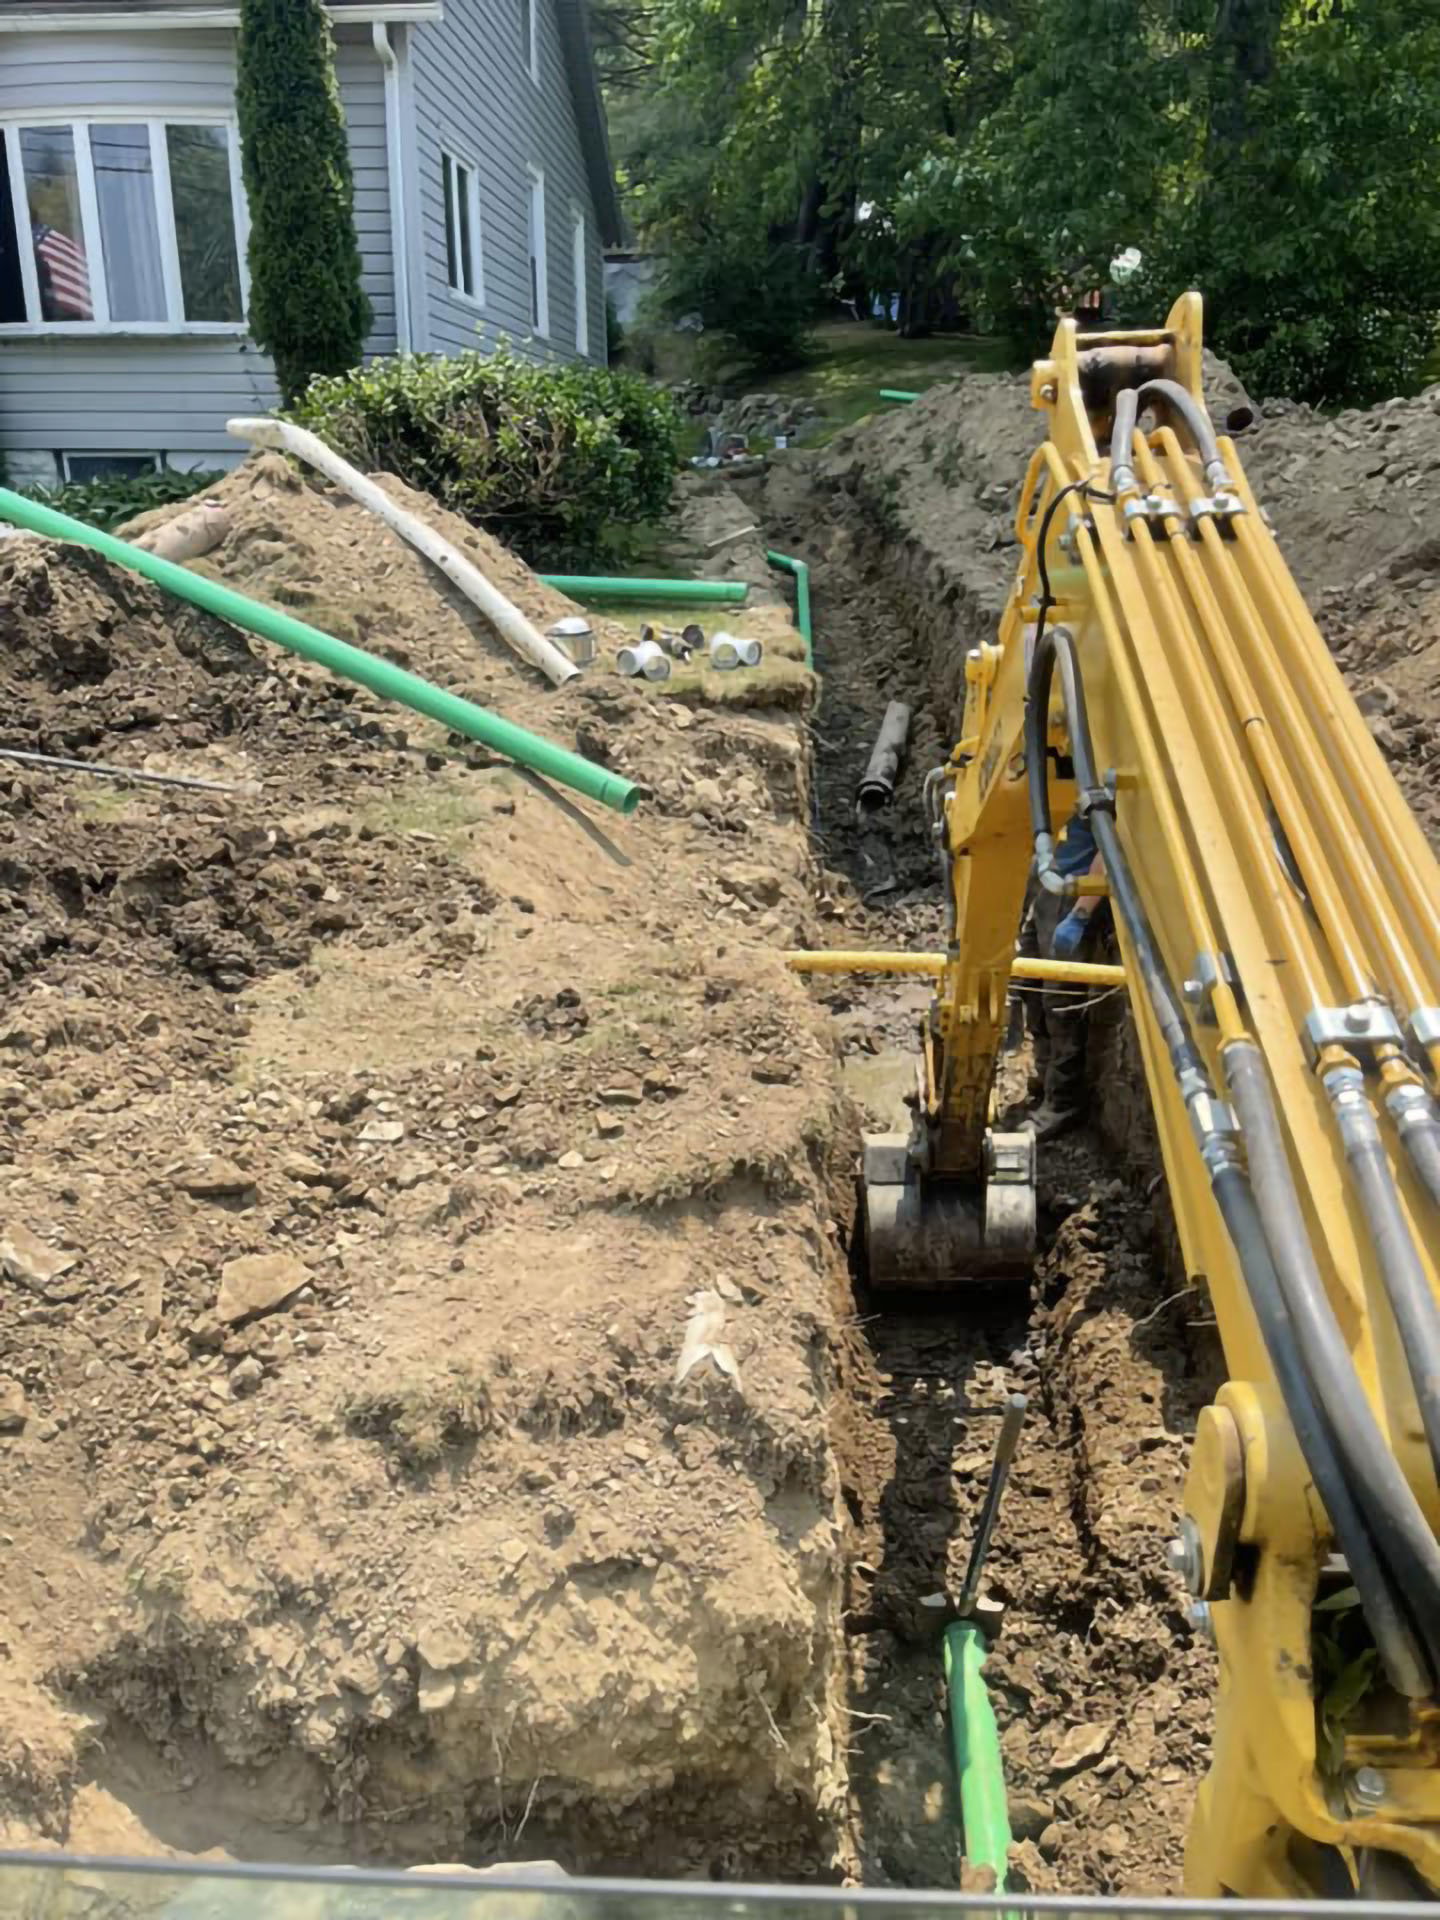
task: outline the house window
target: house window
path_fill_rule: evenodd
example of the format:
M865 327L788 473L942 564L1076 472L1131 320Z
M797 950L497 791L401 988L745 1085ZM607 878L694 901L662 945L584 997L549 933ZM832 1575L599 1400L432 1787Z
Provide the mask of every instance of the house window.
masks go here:
M244 322L243 201L240 193L237 136L229 122L130 117L6 124L0 128L0 324L52 329L233 330Z
M483 304L484 294L478 178L475 168L445 152L442 156L442 171L445 206L447 281L453 291L478 305Z
M575 311L575 345L577 353L583 357L588 356L589 346L587 231L585 216L581 209L572 206L572 256Z
M59 455L64 479L67 483L80 484L113 477L128 478L159 471L162 464L159 454L142 454L78 453L65 452Z
M519 0L519 15L521 56L533 82L538 86L540 82L538 16L539 0Z
M531 322L533 331L540 336L549 336L548 276L546 252L546 233L545 179L542 171L532 167L529 171L529 258L531 301Z

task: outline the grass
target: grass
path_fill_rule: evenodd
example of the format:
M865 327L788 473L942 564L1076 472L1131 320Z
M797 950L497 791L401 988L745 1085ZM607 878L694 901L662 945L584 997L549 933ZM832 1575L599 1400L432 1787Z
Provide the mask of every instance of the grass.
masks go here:
M815 328L810 352L800 365L778 374L750 376L749 387L812 401L820 410L820 420L803 429L800 445L807 448L825 445L837 433L890 404L879 399L879 389L893 387L919 392L967 373L1011 371L1020 365L1009 342L987 337L955 334L905 340L892 332L863 323L833 321Z

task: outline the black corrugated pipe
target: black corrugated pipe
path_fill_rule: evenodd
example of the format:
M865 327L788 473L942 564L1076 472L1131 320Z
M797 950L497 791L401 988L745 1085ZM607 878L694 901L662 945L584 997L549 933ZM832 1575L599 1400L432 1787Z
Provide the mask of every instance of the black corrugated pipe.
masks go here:
M1261 1054L1253 1041L1235 1042L1224 1049L1225 1074L1247 1146L1257 1201L1284 1302L1296 1334L1300 1358L1329 1421L1353 1492L1365 1502L1366 1522L1390 1570L1411 1601L1434 1668L1440 1672L1440 1549L1367 1403L1314 1259Z
M1355 1183L1387 1296L1397 1324L1437 1477L1440 1481L1440 1316L1403 1210L1393 1172L1360 1070L1353 1067L1332 1070L1322 1077Z

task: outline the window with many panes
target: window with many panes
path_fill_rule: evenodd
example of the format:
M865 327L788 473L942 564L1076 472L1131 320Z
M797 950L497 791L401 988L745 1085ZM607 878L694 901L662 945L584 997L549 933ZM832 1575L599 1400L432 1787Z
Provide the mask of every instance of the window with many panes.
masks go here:
M228 122L136 116L127 118L56 118L0 125L0 326L178 331L233 328L244 322L246 291L237 134Z
M483 261L481 251L481 221L478 180L475 168L449 153L442 153L442 177L445 207L447 278L450 288L467 300L479 305L484 301Z

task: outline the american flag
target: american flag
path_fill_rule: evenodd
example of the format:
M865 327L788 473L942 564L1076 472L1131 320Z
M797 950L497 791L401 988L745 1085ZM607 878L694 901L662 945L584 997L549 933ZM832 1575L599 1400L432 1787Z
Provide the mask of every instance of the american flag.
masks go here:
M93 318L87 260L82 246L54 228L39 224L34 230L34 245L37 261L44 267L47 286L41 291L49 296L42 303L53 311L46 311L45 318L84 320Z

